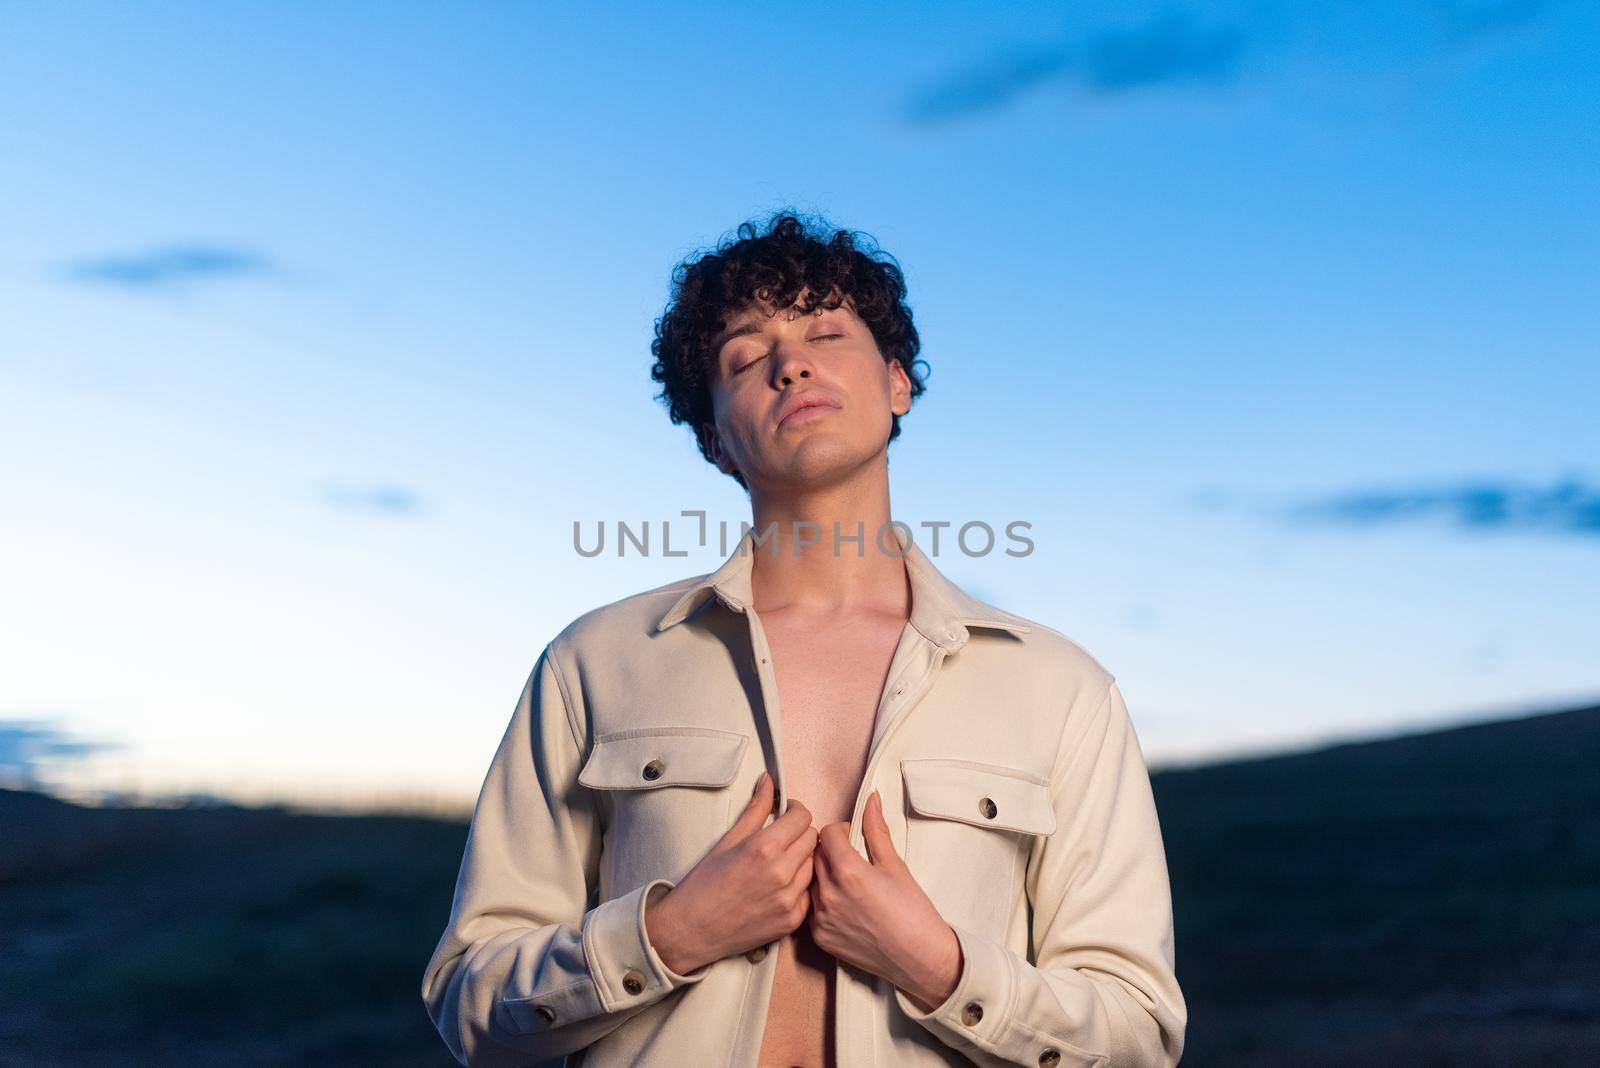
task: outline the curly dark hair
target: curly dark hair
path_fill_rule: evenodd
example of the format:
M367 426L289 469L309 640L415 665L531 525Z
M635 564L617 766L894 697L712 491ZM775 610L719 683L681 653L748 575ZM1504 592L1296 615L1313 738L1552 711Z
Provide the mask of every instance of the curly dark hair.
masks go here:
M870 331L886 362L899 361L910 382L912 399L924 392L924 374L917 369L920 342L906 298L905 279L895 259L860 232L835 229L817 216L808 220L791 211L778 211L760 227L753 221L743 223L713 250L680 262L673 270L669 303L662 317L656 321L651 378L663 386L656 399L666 401L672 422L691 426L703 457L714 463L698 428L714 421L710 390L719 366L711 343L732 317L753 303L789 308L803 289L808 295L799 312L838 307L846 298ZM899 435L901 415L894 414L888 441ZM748 491L746 480L735 471L731 476Z

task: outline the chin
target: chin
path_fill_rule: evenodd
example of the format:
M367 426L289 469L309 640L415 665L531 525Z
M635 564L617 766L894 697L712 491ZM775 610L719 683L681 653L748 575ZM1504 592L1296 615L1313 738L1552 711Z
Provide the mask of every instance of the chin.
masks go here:
M795 449L782 466L784 481L806 483L827 483L849 475L856 471L874 455L874 450L850 446L838 441L808 440Z

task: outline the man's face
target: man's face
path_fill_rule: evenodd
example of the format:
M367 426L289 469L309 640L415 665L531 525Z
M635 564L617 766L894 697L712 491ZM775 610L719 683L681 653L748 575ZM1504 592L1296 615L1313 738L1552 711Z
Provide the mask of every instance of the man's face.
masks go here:
M847 301L839 307L803 314L793 307L777 312L769 305L752 304L730 317L721 337L712 392L715 427L701 428L721 471L738 471L753 491L760 487L798 487L824 485L844 478L881 455L886 447L894 414L905 414L910 408L910 381L898 361L886 362L868 328Z

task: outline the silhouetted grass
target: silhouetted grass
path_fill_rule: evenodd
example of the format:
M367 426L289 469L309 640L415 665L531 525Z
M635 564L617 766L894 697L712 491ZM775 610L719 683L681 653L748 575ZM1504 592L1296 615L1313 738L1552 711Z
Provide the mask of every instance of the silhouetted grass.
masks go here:
M0 795L0 816L22 804L61 835L78 837L74 847L40 851L35 841L18 850L0 846L0 911L5 917L0 953L0 1061L21 1064L454 1064L428 1021L418 995L421 971L445 921L465 835L463 824L410 818L317 816L251 809L113 811L48 804L7 792Z

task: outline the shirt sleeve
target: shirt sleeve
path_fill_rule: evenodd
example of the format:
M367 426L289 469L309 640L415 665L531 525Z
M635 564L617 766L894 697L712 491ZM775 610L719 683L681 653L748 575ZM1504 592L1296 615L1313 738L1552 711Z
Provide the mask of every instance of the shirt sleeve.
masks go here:
M705 978L709 965L683 976L669 969L651 945L645 923L646 904L671 889L675 882L660 878L585 910L596 885L602 828L591 792L576 781L581 765L580 735L558 663L547 645L529 676L487 773L474 809L447 926L425 969L421 995L431 1019L457 1061L466 1066L521 1066L532 1060L557 1059L589 1045L672 991Z
M1120 690L1113 679L1095 711L1079 729L1068 728L1062 769L1051 790L1059 830L1035 844L1025 883L1032 907L1033 964L995 939L953 924L964 961L957 986L944 1003L924 1012L897 987L894 994L904 1013L979 1066L1055 1064L1067 1068L1172 1068L1182 1055L1188 1012L1175 972L1174 928L1166 857L1146 765Z

